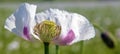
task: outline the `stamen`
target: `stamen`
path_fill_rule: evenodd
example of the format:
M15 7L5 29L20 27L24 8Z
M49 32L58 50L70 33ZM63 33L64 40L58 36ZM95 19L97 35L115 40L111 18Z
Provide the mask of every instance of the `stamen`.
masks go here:
M40 37L41 39L42 40L44 41L42 42L48 42L52 41L52 40L60 35L61 31L61 27L54 23L53 21L46 20L42 22L41 23L36 25L34 28L34 33Z

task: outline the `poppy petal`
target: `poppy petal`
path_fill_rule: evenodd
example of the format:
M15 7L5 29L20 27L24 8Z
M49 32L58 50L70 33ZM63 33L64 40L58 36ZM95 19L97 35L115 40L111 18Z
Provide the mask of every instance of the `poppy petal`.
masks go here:
M71 29L74 31L75 35L75 40L74 38L73 42L70 43L72 44L79 41L83 40L87 40L92 38L95 37L95 32L94 28L88 20L83 16L79 14L73 13L72 15L72 19L71 23L72 21L71 25Z
M31 19L35 17L36 7L36 5L28 4L29 3L25 3L21 5L10 17L8 17L5 23L5 28L14 33L18 35L23 37L25 39L29 39L27 36L31 37L30 36L30 30L31 32L30 28L31 24L30 22L33 20ZM26 37L25 31L27 31L27 35Z

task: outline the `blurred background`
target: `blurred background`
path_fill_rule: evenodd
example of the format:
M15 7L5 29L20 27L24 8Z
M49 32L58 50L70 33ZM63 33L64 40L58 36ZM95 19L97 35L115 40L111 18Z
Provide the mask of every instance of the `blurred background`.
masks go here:
M120 1L118 0L0 0L0 54L43 54L44 52L44 50L43 43L39 41L35 41L31 42L27 41L12 33L5 29L4 30L4 25L6 18L10 16L20 5L22 3L26 2L38 5L37 12L37 13L50 8L57 8L62 10L66 10L70 12L75 12L85 16L91 23L95 23L101 27L102 27L107 31L112 33L113 35L111 39L113 46L112 48L105 44L110 42L109 41L109 35L108 38L107 36L108 40L105 41L107 42L103 42L103 39L101 39L101 33L105 31L99 31L99 29L96 29L96 34L95 38L88 40L87 39L84 43L84 49L83 53L86 54L120 54L120 45L119 47L120 41L120 8ZM80 54L80 42L75 44L74 44L70 46L60 46L60 54ZM52 44L50 46L50 54L55 54L55 46L56 45ZM116 41L113 41L114 40Z

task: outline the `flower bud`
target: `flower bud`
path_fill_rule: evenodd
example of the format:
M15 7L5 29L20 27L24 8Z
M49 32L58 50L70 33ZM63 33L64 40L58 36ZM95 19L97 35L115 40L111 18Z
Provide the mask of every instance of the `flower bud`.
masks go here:
M109 33L104 32L102 33L101 34L101 38L106 45L110 48L115 48L115 42L112 37L111 37Z

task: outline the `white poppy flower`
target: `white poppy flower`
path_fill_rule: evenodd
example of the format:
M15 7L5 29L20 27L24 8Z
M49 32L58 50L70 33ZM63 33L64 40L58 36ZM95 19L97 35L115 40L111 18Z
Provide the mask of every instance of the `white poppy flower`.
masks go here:
M75 13L70 13L66 11L57 9L49 9L43 12L39 13L36 14L36 5L25 3L23 4L17 9L15 13L14 13L9 17L7 19L5 23L5 28L14 33L24 38L25 39L30 40L32 36L36 38L37 39L42 40L44 42L51 42L51 41L58 45L70 45L79 41L83 40L87 40L93 38L95 36L95 32L94 28L87 19L83 16L79 14Z

